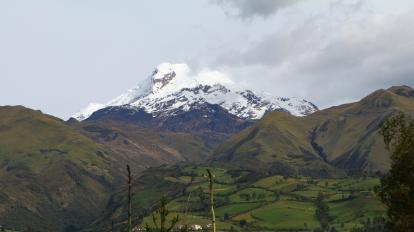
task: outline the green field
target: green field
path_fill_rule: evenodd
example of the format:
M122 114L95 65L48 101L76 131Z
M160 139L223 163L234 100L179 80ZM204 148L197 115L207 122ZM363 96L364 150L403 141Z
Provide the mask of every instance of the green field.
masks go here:
M270 202L275 200L275 193L271 191L265 189L259 188L246 188L236 192L229 197L232 203L249 202Z
M249 213L252 218L251 222L253 226L261 228L276 229L305 229L307 228L312 229L318 227L318 222L314 216L315 206L310 202L288 201L284 201L282 200L265 206L254 210ZM244 216L241 214L240 219Z
M226 214L230 216L228 217L234 217L241 214L245 212L248 212L264 205L264 203L259 203L255 202L253 203L238 203L230 204L220 207L216 209L216 213L217 217L221 218L225 217Z
M225 169L212 168L216 181L214 185L215 193L215 209L218 229L226 231L232 227L232 231L311 231L321 226L315 215L316 206L315 201L319 193L324 194L324 200L329 207L330 225L340 231L349 231L353 228L360 226L362 222L377 216L384 216L385 208L374 194L373 189L379 182L378 178L352 178L330 179L315 179L300 176L292 177L274 176L262 177L250 180L248 178L248 173L228 173ZM163 179L168 182L185 184L185 191L178 195L170 198L167 206L173 215L180 215L180 224L205 226L210 224L210 215L208 199L208 183L205 174L206 167L184 167L181 176L167 177ZM146 216L141 226L147 223L151 224L151 217ZM153 194L158 194L147 189L144 195Z

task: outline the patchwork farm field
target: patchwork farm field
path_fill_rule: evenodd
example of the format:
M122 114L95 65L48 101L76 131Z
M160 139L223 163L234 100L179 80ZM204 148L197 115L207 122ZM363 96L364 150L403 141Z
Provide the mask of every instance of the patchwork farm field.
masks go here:
M217 227L219 231L312 231L321 226L316 214L317 206L317 199L323 198L323 203L328 206L329 222L330 229L335 227L336 231L350 231L354 228L361 227L365 222L385 215L385 208L375 195L374 190L375 186L379 185L379 179L371 177L357 178L325 179L317 179L299 176L291 177L276 175L259 178L251 178L248 173L236 173L217 168L211 169L215 176L214 188L215 206L215 211L217 219ZM181 176L166 177L165 180L186 185L182 193L174 197L170 197L167 206L170 212L170 218L179 214L181 225L194 226L198 225L206 228L210 223L210 218L208 188L208 181L205 175L207 167L185 167ZM152 225L152 215L146 215L143 220L141 226Z

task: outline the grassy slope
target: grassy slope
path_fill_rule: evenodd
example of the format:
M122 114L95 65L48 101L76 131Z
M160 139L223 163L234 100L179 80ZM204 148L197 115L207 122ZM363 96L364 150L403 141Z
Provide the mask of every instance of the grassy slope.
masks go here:
M110 171L108 154L97 144L68 127L59 119L22 107L0 107L0 184L2 188L0 195L0 224L19 229L30 228L34 231L44 231L48 230L61 231L65 229L76 228L87 224L100 213L107 201L111 190L110 185L115 180Z
M257 171L273 171L281 173L292 173L322 175L333 171L333 166L349 170L362 170L370 172L385 171L389 168L389 153L385 150L381 137L378 133L379 126L382 121L399 111L414 114L414 97L412 97L413 89L405 86L401 87L394 87L387 90L378 90L358 102L325 109L305 117L296 117L283 113L277 112L269 113L255 125L233 136L214 151L213 164L220 164L228 168L234 166Z
M119 123L107 120L107 121L72 123L70 125L86 136L103 145L106 149L111 151L117 158L117 163L123 167L127 164L131 165L134 171L141 171L149 167L158 166L164 164L170 164L183 161L192 162L201 162L210 153L212 148L204 144L201 138L185 133L162 131L145 128L136 125Z
M378 90L358 102L328 109L309 116L316 119L320 122L316 125L316 137L315 141L323 148L328 160L341 167L372 171L380 170L385 171L389 166L389 154L385 151L381 136L379 135L378 130L380 123L393 114L398 111L414 113L414 98L410 98L398 95L389 90Z
M200 138L184 133L163 132L140 128L135 126L105 123L65 123L61 120L23 107L0 107L0 181L2 189L0 193L0 225L5 225L9 228L23 229L28 228L35 231L53 230L58 231L76 229L92 223L88 228L98 228L102 225L107 226L109 217L119 221L125 217L125 188L122 187L125 165L130 164L135 175L151 166L183 161L200 162L211 151ZM150 199L157 199L178 189L179 185L159 182L155 191L149 190L144 193L148 198L141 198L135 204L138 212L143 206L148 207L156 203ZM99 221L102 217L106 221Z
M242 169L261 171L269 171L277 173L302 174L317 176L325 176L329 173L335 173L335 169L328 165L323 160L313 149L309 142L309 133L312 125L316 122L311 118L303 118L295 117L283 112L274 112L268 114L255 125L232 137L217 149L213 157L213 163L219 164L224 163L224 167L228 163L227 167L238 167Z

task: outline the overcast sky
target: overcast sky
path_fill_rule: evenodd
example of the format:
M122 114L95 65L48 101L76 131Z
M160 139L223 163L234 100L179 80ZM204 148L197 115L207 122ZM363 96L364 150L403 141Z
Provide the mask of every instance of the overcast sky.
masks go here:
M308 99L322 108L360 99L375 89L386 88L392 85L414 85L414 0L367 0L363 1L319 0L110 0L0 0L0 105L24 105L66 119L91 102L104 103L131 88L149 75L157 64L163 62L186 63L196 72L202 69L216 70L224 73L241 86L248 86L258 91L265 91L280 96L294 96Z

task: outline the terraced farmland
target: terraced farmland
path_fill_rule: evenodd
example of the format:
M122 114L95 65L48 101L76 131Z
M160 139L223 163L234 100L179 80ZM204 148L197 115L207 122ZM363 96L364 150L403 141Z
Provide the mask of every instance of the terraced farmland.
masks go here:
M329 206L330 226L339 231L347 231L360 226L367 220L379 216L384 216L385 208L374 194L373 189L380 181L376 178L352 178L330 179L315 179L301 176L291 177L277 175L257 178L246 172L236 173L217 168L211 169L215 175L215 207L218 229L224 231L312 231L321 226L315 215L316 206L315 201L320 193L324 196L324 202ZM186 185L182 193L175 197L171 197L167 206L171 212L170 216L179 215L181 219L180 224L207 226L210 222L208 198L208 184L205 175L206 167L194 167L188 166L183 169L182 176L168 177L164 179L171 182L179 182ZM151 224L151 218L148 214L143 220L142 227L147 223Z

